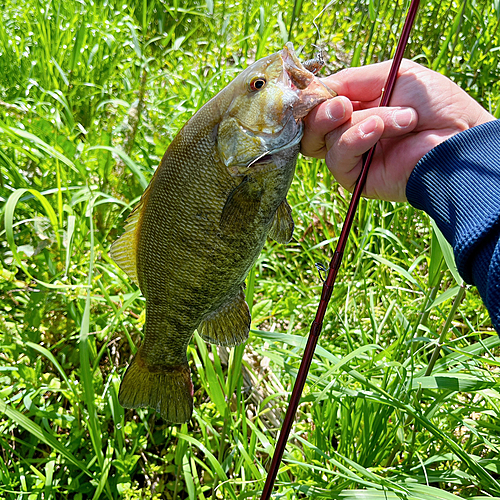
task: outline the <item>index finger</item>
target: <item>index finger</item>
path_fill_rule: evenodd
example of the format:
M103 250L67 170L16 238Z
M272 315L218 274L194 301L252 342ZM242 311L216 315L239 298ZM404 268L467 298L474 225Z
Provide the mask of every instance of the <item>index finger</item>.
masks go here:
M380 98L392 63L392 61L386 61L381 63L360 67L354 67L343 70L324 79L327 86L335 91L339 95L347 96L351 101L373 101Z

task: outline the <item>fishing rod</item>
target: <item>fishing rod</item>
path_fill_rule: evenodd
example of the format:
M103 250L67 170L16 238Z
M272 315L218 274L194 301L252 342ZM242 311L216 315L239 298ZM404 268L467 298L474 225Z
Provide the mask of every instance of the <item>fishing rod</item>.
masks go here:
M363 158L363 164L361 172L356 183L348 210L339 238L337 246L330 263L327 277L323 285L321 297L317 312L311 327L305 350L289 403L273 458L260 500L269 500L295 416L321 330L327 307L332 294L334 285L342 260L347 241L374 154L376 147L375 144ZM418 9L420 0L411 0L407 15L389 74L382 92L380 106L387 106L393 90L401 62Z

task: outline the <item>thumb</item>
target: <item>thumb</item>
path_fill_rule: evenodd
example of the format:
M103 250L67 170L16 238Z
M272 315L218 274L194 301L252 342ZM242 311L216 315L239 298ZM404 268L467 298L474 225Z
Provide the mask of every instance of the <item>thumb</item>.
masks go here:
M301 143L301 152L306 156L321 158L325 157L327 150L325 146L325 136L330 132L343 124L350 119L352 112L352 103L345 97L340 96L329 100L317 106L308 114L304 120L305 127L303 137Z

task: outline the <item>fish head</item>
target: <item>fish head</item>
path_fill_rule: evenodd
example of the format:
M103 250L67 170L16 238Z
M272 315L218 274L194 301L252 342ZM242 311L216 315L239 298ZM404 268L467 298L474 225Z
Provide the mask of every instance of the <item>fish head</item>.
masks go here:
M290 42L281 51L256 61L240 74L226 89L232 94L229 105L221 118L217 134L217 145L219 153L225 165L233 175L245 175L252 166L272 162L272 155L299 145L303 132L302 118L318 104L336 95L334 91L325 86L314 74L306 69L296 55Z

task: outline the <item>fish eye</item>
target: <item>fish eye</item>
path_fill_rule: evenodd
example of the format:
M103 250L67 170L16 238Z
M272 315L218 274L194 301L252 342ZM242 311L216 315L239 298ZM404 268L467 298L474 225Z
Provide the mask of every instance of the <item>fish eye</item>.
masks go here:
M266 84L267 83L265 78L261 77L257 77L251 80L249 85L250 91L254 92L263 89Z

